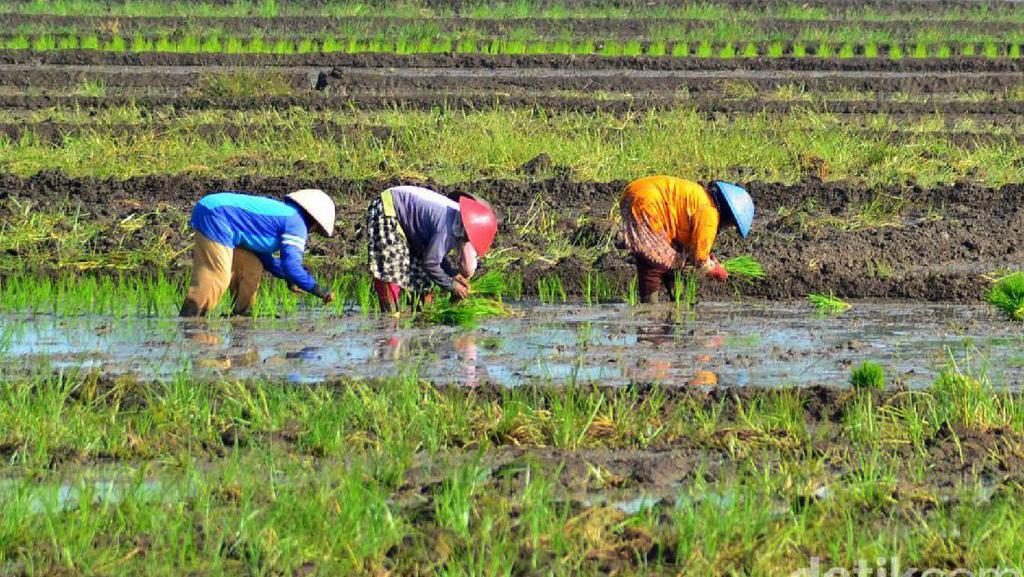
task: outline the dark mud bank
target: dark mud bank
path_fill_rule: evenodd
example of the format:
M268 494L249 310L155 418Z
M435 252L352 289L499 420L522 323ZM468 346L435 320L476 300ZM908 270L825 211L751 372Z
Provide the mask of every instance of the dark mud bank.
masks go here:
M745 183L757 201L758 215L751 236L744 243L731 231L721 235L715 250L722 258L750 253L763 263L768 278L754 283L701 284L702 295L723 298L740 295L776 299L802 298L809 292L832 291L844 297L966 302L980 299L989 284L984 275L1024 263L1024 251L1018 239L1024 238L1024 185L1009 185L994 190L961 183L925 189L911 185L875 190L846 182L831 183L809 180L792 185L758 182ZM496 244L512 257L509 269L524 276L527 292L542 278L558 275L569 293L581 295L589 275L599 274L623 294L633 272L628 255L614 248L618 225L610 216L625 182L576 182L566 175L540 179L525 175L520 180L488 180L435 187L448 194L469 190L487 196L507 219ZM298 188L319 187L329 192L339 205L338 234L328 241L317 239L311 243L312 254L322 256L321 274L344 271L343 257L362 252L361 215L371 197L399 181L368 181L254 177L215 179L178 175L140 177L127 180L72 178L55 171L24 177L0 175L0 201L5 219L13 216L11 197L51 207L64 198L86 218L114 227L126 216L160 208L151 227L181 249L188 245L188 235L179 233L194 202L205 193L222 190L239 190L277 196ZM553 225L542 233L528 224L527 212L541 210ZM569 243L576 255L554 260L552 247ZM170 265L173 270L187 267L187 254Z

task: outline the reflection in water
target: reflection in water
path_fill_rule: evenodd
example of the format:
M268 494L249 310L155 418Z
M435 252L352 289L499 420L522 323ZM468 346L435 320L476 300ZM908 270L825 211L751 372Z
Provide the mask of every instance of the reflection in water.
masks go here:
M867 359L881 363L894 378L912 386L929 384L952 350L958 354L971 341L986 358L993 383L1018 387L1024 374L1024 363L1017 362L1024 340L1015 324L1002 322L982 306L862 304L840 318L818 318L805 306L774 303L706 303L682 323L671 310L654 308L634 309L623 305L534 307L513 318L488 321L471 330L414 324L407 318L330 317L302 309L297 317L283 320L221 319L198 320L0 315L0 335L4 335L0 358L4 370L21 370L44 361L56 367L98 366L107 372L133 374L146 378L167 378L190 368L195 375L280 378L304 382L336 377L382 377L414 364L422 378L447 383L516 385L535 381L601 383L655 382L678 385L768 386L846 383L850 366Z

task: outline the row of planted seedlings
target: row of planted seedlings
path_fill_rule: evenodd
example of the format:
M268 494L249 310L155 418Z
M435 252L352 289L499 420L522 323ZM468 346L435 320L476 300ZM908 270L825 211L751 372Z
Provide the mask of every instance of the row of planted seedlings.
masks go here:
M273 54L284 55L321 53L454 54L524 55L539 54L576 55L723 58L787 57L848 58L948 58L957 56L992 58L1020 58L1023 44L1013 41L935 42L767 41L738 42L705 40L691 41L601 40L519 40L499 38L419 37L397 38L344 38L304 39L250 37L194 36L149 38L141 36L130 37L90 35L77 36L23 35L0 38L0 49L37 51L86 50L113 52L142 52L233 54Z
M73 316L95 314L122 317L169 317L176 313L189 283L188 278L172 279L162 275L149 278L132 275L78 275L40 276L24 274L0 278L0 312ZM570 293L560 276L552 273L536 279L533 294L525 294L523 276L492 269L471 280L470 298L455 302L446 291L433 291L430 299L402 302L401 307L413 310L413 317L440 324L471 324L479 318L511 315L514 311L504 300L520 301L532 296L544 304L562 304L570 302ZM337 298L327 307L330 314L341 315L357 311L365 316L381 314L371 276L364 274L350 273L334 277L328 284ZM625 289L604 275L591 271L584 276L577 296L587 305L620 302L635 306L639 303L636 277L632 277ZM285 283L269 279L260 288L252 312L255 318L285 318L296 315L307 297L288 290ZM1011 320L1024 321L1024 272L1008 272L995 278L985 300ZM676 308L683 312L693 312L697 302L699 276L696 272L677 273L673 292ZM750 256L744 255L723 262L736 284L750 283L764 278L765 272L759 263ZM832 293L811 293L807 299L820 315L838 315L852 306ZM232 305L230 295L226 296L211 314L218 316L228 314Z

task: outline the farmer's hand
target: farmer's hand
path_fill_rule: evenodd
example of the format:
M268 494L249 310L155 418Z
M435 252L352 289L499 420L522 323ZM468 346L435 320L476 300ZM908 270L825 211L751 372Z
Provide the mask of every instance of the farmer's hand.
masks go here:
M728 279L728 273L720 263L715 262L710 268L706 269L705 275L709 278L723 282Z
M292 292L298 294L305 294L305 291L304 291L296 285L291 283L288 283L288 289Z
M465 284L457 279L456 280L453 285L452 290L453 295L458 299L463 299L469 296L469 287Z
M326 304L333 302L335 297L333 291L328 291L324 289L319 285L317 285L309 292L322 300Z
M468 287L469 286L469 282L468 277L464 276L463 274L459 273L454 277L457 283L460 283Z

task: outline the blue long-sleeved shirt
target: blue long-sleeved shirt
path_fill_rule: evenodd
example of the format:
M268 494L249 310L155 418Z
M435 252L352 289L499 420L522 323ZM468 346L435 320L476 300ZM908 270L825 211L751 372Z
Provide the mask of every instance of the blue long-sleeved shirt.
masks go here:
M191 227L215 242L233 248L240 247L249 250L257 255L266 270L276 277L284 279L307 292L312 292L317 283L302 264L308 233L308 228L299 208L292 202L239 193L223 192L205 196L194 207L190 222ZM273 257L279 252L280 258Z

